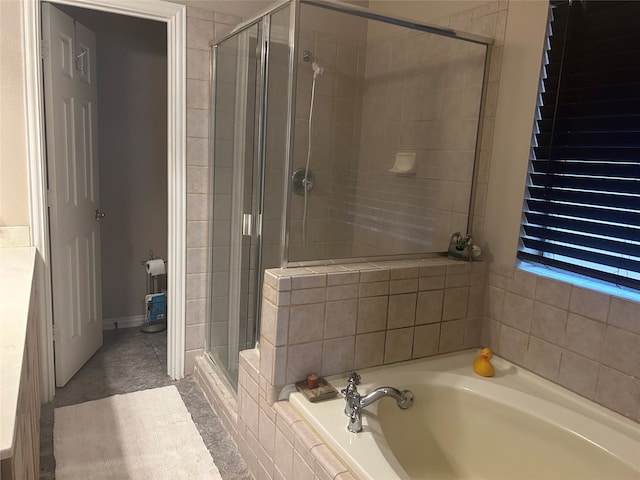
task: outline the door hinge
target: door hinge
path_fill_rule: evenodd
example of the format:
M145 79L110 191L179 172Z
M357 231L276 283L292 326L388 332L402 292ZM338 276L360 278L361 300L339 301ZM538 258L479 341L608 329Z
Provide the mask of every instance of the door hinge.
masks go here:
M53 324L52 327L52 333L53 341L55 342L59 340L58 337L58 331L55 324Z

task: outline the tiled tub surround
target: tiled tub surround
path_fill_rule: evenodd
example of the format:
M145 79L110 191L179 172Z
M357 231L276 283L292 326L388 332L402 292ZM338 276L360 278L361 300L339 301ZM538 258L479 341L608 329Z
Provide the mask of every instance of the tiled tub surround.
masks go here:
M640 421L640 304L560 281L536 275L517 268L503 266L493 263L490 269L481 344L491 347L497 354L589 399L636 421Z
M386 364L479 346L486 274L486 265L481 262L472 263L451 261L444 256L428 259L270 270L266 271L263 291L260 344L260 374L273 390L270 397L274 400L282 387L304 378L310 372L327 375Z
M323 479L328 478L347 480L352 475L286 401L276 401L282 385L293 383L312 371L325 375L486 345L503 357L611 409L638 421L638 383L639 327L635 325L640 313L638 304L538 276L516 269L493 265L488 272L486 263L461 263L442 258L433 259L270 270L265 275L262 328L260 349L241 351L237 400L222 396L222 389L210 387L213 372L206 358L197 358L195 376L237 444L255 478Z
M256 478L319 479L347 480L353 478L346 468L289 405L287 401L276 401L283 386L301 379L312 371L325 375L417 358L479 346L487 269L483 262L465 263L438 257L429 259L270 270L265 273L260 349L241 351L237 400L227 395L209 360L203 357L196 359L194 376L238 445L249 469Z
M204 356L196 358L194 376L214 410L218 413L225 427L236 443L252 475L259 480L281 479L302 480L355 480L355 478L291 406L288 401L271 402L267 400L269 390L265 381L260 379L259 364L260 355L257 349L240 352L239 381L237 399L227 395L215 370Z

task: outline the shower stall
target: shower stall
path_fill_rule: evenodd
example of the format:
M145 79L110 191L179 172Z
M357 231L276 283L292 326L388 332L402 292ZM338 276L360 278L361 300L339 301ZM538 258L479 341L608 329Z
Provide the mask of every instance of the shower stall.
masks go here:
M292 0L278 3L211 45L210 192L210 296L205 351L234 388L237 384L238 351L254 347L258 337L263 272L267 268L294 267L446 252L452 231L468 232L471 224L476 159L479 155L483 92L486 88L490 39L444 27L432 26L376 13L366 8L330 0Z

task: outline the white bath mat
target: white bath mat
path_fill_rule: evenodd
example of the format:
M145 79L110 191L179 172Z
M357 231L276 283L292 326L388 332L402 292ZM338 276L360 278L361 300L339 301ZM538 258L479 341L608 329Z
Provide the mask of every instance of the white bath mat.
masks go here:
M119 395L71 406L56 408L54 414L54 454L56 461L56 480L195 479L219 480L221 477L175 386L168 386L160 388Z

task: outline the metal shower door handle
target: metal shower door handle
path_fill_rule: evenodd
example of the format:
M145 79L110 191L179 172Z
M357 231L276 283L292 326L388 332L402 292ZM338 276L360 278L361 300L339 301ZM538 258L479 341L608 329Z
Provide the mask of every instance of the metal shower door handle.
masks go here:
M95 212L95 220L98 221L99 221L106 216L105 212L101 211L98 209L96 209Z

